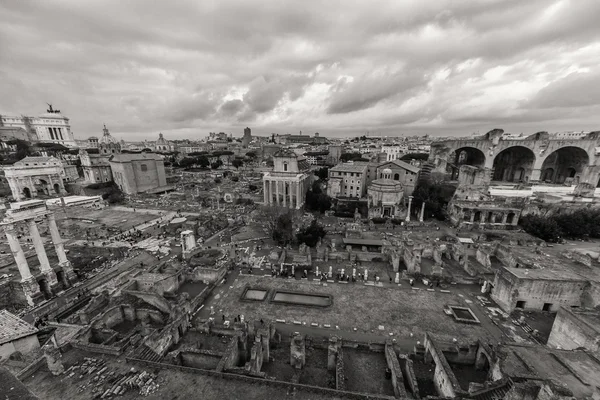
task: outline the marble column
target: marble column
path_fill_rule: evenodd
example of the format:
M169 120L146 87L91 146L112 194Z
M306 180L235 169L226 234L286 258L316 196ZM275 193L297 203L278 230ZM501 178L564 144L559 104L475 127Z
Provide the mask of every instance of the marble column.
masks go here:
M59 264L62 268L64 273L64 281L65 285L69 285L71 281L76 279L76 275L73 270L71 262L68 259L64 247L64 243L60 235L58 227L56 223L55 216L54 214L47 214L47 220L53 244L59 260Z
M408 210L407 213L405 220L405 222L410 222L411 218L411 209L413 196L409 196Z
M422 205L420 213L420 217L419 220L420 222L424 222L425 203L424 201L422 204Z
M277 181L275 181L276 193L276 204L279 205L280 205L279 188L279 182Z
M268 204L268 180L264 180L263 185L264 205Z
M27 221L28 223L30 234L38 259L40 263L40 269L42 274L46 276L49 285L52 286L58 284L57 280L56 275L54 271L51 267L38 229L35 220L31 219Z
M18 268L19 272L21 276L21 281L25 281L31 279L32 275L22 248L17 237L17 233L15 232L15 228L13 224L4 225L4 230L12 253Z
M473 223L474 221L475 214L474 214L473 210L470 210L470 222Z
M502 222L502 224L506 224L507 222L507 218L508 214L507 213L503 213Z
M302 205L301 198L301 192L300 188L301 186L301 182L299 181L297 182L296 183L296 189L297 201L296 208L299 209L301 208L301 203Z
M294 201L295 183L293 182L289 182L289 205L291 209L295 208Z
M283 181L283 206L284 208L287 207L287 199L286 201L287 195L287 191L288 183L287 181Z

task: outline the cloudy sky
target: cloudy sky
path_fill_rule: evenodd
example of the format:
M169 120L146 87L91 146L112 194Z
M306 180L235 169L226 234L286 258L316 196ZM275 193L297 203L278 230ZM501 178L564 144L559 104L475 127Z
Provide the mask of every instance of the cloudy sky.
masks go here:
M119 139L155 138L161 130L167 138L202 138L210 131L223 131L240 137L244 126L250 126L255 134L317 132L327 136L364 134L405 135L420 133L464 135L500 128L513 132L600 130L600 0L393 0L389 1L321 0L284 1L280 0L169 0L8 0L0 2L0 114L35 115L45 112L47 101L69 117L77 139L100 134L104 122Z

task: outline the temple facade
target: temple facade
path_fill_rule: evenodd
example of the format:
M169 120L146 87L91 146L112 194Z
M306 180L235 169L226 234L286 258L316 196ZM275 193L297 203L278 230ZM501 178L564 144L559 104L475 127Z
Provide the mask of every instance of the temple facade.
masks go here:
M304 158L298 156L293 152L286 149L282 149L273 154L273 160L274 164L273 171L265 173L263 176L264 205L276 205L291 208L299 209L304 205L306 194L310 187L311 182L309 172L310 166Z

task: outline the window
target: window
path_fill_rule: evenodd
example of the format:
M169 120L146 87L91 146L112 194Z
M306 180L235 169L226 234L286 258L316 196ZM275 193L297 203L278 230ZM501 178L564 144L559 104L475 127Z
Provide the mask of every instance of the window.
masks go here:
M141 167L141 171L147 171L147 169L148 169L146 164L141 164L140 169Z
M516 306L516 308L524 309L525 307L526 302L524 301L517 301Z
M284 171L288 171L288 166L287 162L284 162L283 167Z

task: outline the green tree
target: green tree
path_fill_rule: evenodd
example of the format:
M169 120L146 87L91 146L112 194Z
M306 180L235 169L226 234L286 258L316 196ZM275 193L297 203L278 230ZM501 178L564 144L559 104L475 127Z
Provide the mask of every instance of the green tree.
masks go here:
M207 168L210 166L210 162L207 156L206 155L202 155L196 158L196 160L197 165L198 165L202 168Z
M425 217L432 215L439 220L445 220L446 216L446 207L452 198L456 189L456 186L445 184L433 184L424 180L419 180L413 192L413 211L420 210L423 200L425 203Z
M322 167L317 170L313 173L321 180L326 180L328 179L328 175L329 169L328 167Z
M400 160L405 161L417 160L424 161L428 160L429 154L427 153L409 153L411 154L406 154L401 157Z
M243 161L240 159L235 159L232 161L232 165L237 169L242 166L243 166Z
M188 157L185 157L178 162L179 166L183 168L188 168L196 164L196 159Z
M551 217L545 217L533 215L528 215L520 218L519 223L526 232L543 240L549 242L559 242L562 235L561 229L557 222Z
M359 153L345 153L340 156L340 161L346 162L349 161L368 161L367 159L363 158L361 154Z
M221 159L217 159L216 161L211 164L211 168L213 169L217 169L223 165L223 163Z
M301 230L296 236L298 243L304 243L310 247L315 247L320 239L322 239L326 234L325 229L320 225L316 219L314 219L309 226Z
M281 245L286 245L292 241L293 237L293 220L290 212L278 216L275 227L272 233L272 239Z

